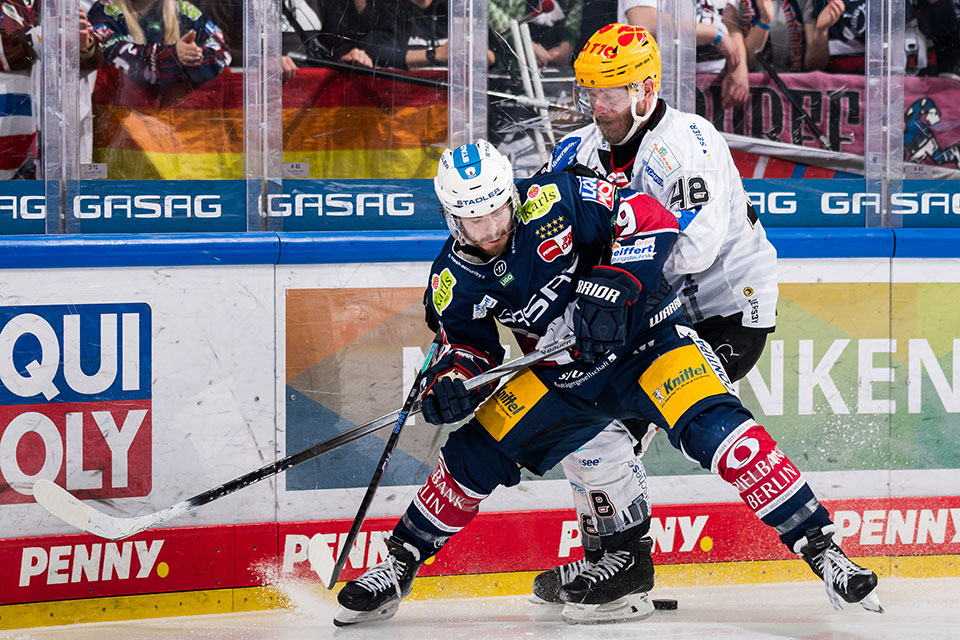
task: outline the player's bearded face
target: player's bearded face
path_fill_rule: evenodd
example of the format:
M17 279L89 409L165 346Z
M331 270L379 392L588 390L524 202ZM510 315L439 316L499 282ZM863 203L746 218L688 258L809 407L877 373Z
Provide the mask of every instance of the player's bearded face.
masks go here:
M613 87L609 88L579 88L581 104L592 114L595 122L604 138L608 141L616 143L621 141L630 130L633 124L632 107L630 90L626 87Z
M514 204L512 198L500 208L486 215L474 218L457 218L464 237L469 243L479 248L488 255L497 256L504 252L510 239L514 224Z
M626 86L603 90L593 90L597 92L605 91L595 99L591 95L591 101L593 105L594 120L604 138L609 141L619 142L627 135L633 123L633 118L630 112L631 104L629 93Z

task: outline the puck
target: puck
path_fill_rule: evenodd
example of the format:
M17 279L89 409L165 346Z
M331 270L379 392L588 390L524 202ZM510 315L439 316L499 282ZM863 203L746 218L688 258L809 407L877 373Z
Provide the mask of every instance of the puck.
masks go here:
M670 610L677 610L678 606L678 601L674 599L654 599L653 601L654 609L659 611Z

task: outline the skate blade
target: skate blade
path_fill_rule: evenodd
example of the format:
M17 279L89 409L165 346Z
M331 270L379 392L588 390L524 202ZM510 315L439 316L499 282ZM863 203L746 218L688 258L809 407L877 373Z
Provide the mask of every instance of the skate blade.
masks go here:
M552 601L546 600L540 597L534 593L531 593L528 598L528 601L533 604L540 606L557 607L561 607L564 603L559 600Z
M877 590L875 587L872 591L859 601L859 603L865 610L876 613L884 614L884 610L877 594Z
M639 621L648 618L654 613L655 607L649 598L649 594L645 592L627 595L611 602L599 605L588 605L572 603L566 603L561 613L561 619L568 624L598 624Z
M400 602L398 599L394 598L385 602L378 608L372 611L356 611L339 606L333 620L334 625L338 627L343 627L365 622L370 622L390 619L397 613Z

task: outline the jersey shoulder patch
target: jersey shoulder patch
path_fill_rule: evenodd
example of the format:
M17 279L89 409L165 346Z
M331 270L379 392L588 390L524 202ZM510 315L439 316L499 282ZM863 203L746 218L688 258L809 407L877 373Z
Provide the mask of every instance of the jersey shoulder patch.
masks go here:
M453 300L454 292L454 288L457 283L457 279L453 274L450 269L445 267L438 273L431 274L430 286L432 302L437 315L442 316L443 312L450 304Z
M679 233L679 224L677 218L660 203L649 195L622 190L622 194L615 222L615 238L619 240L629 238L633 236L662 232Z
M521 204L516 214L522 223L527 224L550 215L552 217L562 209L570 208L570 199L575 196L578 185L576 178L568 173L560 172L554 172L547 174L537 175L530 179L518 182ZM557 206L566 199L566 205Z
M604 180L593 177L577 177L580 185L579 192L580 196L583 200L596 202L602 205L611 211L613 210L616 188L613 184Z
M702 129L705 129L702 123L692 120L687 126L687 130L693 139L692 144L689 146L695 150L693 155L700 155L706 158L710 158L712 154L707 138Z

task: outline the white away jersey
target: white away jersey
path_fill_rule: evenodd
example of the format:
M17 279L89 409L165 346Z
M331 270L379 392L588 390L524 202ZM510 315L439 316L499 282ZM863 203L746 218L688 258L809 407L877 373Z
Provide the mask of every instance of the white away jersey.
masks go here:
M774 328L778 293L776 253L749 202L726 142L708 121L696 115L681 112L664 104L665 113L653 129L646 132L640 144L629 183L623 173L608 175L608 181L651 195L679 218L681 233L663 272L679 294L694 324L716 316L727 317L742 311L743 327L766 329ZM591 124L564 137L554 149L550 170L560 170L576 161L605 176L609 173L600 162L598 150L611 150L596 126Z

